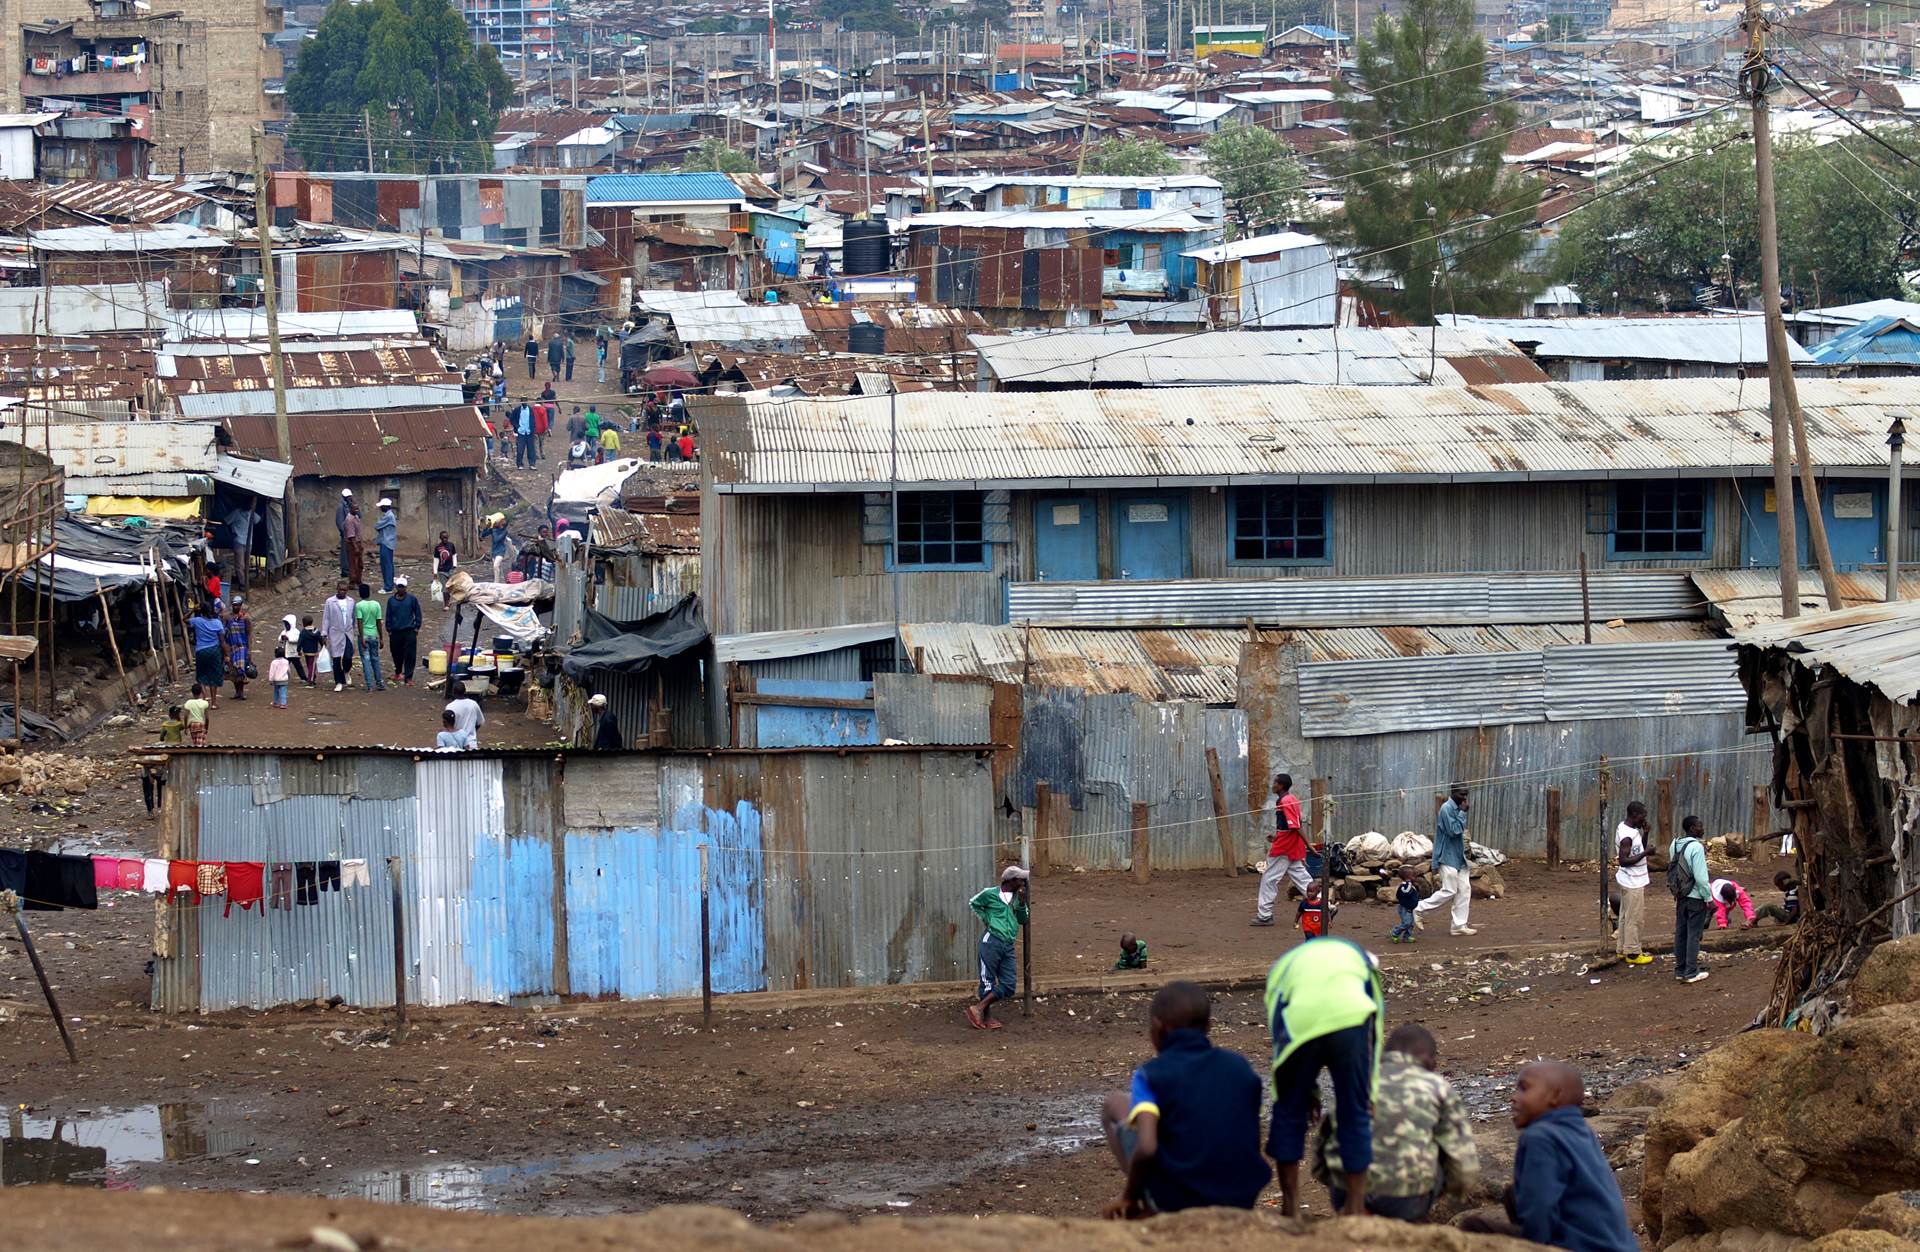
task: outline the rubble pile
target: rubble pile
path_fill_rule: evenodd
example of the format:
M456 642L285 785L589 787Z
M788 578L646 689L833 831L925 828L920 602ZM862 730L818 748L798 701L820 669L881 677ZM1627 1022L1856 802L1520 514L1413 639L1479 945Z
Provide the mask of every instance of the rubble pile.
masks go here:
M1891 1246L1916 1225L1912 1190L1920 1180L1920 1110L1912 1096L1920 1084L1920 1000L1887 999L1920 988L1920 936L1875 948L1856 980L1850 1012L1819 1037L1794 1031L1754 1031L1736 1038L1690 1069L1647 1128L1642 1200L1648 1226L1663 1248L1707 1252L1768 1246L1780 1239L1817 1239L1821 1248Z
M85 756L71 756L41 752L31 752L0 757L0 788L16 790L19 795L27 797L79 796L111 779L112 771L107 764Z
M1439 887L1438 875L1431 872L1432 840L1413 831L1404 831L1390 839L1378 832L1365 832L1347 841L1344 848L1351 872L1337 889L1338 898L1349 903L1369 898L1389 898L1402 867L1410 863L1420 872L1416 881L1425 896ZM1507 893L1506 883L1495 867L1506 862L1506 856L1497 850L1471 841L1468 847L1469 874L1475 898L1500 899Z

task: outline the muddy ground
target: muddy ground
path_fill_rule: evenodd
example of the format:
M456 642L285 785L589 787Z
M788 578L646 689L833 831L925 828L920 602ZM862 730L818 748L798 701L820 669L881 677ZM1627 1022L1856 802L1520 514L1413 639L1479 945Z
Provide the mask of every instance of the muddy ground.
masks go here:
M722 1010L704 1033L697 1015L645 1005L586 1004L539 1010L486 1006L416 1015L409 1037L396 1043L384 1015L336 1007L165 1020L143 1011L146 910L34 916L83 1055L80 1066L66 1064L16 943L0 943L0 996L22 1007L0 1026L0 1079L12 1117L0 1162L7 1181L56 1180L317 1193L524 1213L603 1215L674 1203L717 1204L763 1220L819 1211L1092 1215L1116 1182L1095 1140L1097 1099L1145 1056L1144 991L1050 994L993 1036L968 1030L953 995L860 1004ZM1539 1055L1571 1057L1589 1072L1596 1096L1674 1067L1747 1024L1765 997L1775 964L1768 947L1714 956L1707 984L1680 986L1664 961L1643 969L1594 965L1588 876L1515 866L1513 899L1475 903L1478 937L1428 937L1412 948L1381 945L1394 1020L1423 1020L1441 1037L1445 1068L1473 1105L1495 1182L1507 1168L1506 1085L1516 1065ZM1162 874L1144 891L1119 874L1049 878L1038 895L1036 960L1043 986L1108 961L1121 922L1153 943L1156 976L1232 966L1251 972L1294 936L1245 927L1250 878ZM1258 988L1249 980L1216 996L1216 1037L1258 1061L1267 1048ZM1356 904L1340 913L1341 925L1378 940L1391 910ZM1630 1141L1634 1124L1615 1119L1610 1147Z

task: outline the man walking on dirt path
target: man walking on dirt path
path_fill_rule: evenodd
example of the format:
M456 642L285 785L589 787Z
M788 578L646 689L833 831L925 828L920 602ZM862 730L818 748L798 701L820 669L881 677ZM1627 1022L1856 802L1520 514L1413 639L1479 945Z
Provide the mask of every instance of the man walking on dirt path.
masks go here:
M390 594L394 589L397 542L397 519L391 498L382 497L378 503L379 510L375 525L383 592Z
M1695 983L1707 980L1709 973L1699 968L1699 948L1709 915L1713 910L1709 875L1702 839L1704 825L1700 818L1690 815L1683 820L1681 833L1669 846L1670 867L1668 874L1669 886L1675 897L1675 975L1682 982Z
M326 602L323 612L323 632L329 652L335 692L341 692L349 676L353 658L353 637L355 632L354 605L349 583L344 578L337 583L335 596Z
M1009 865L1003 870L999 883L981 890L970 902L970 907L987 925L978 946L980 973L979 999L965 1009L968 1022L976 1029L997 1030L1003 1027L990 1016L993 1004L1013 997L1017 978L1017 959L1014 945L1020 930L1029 920L1028 889L1029 872L1020 866Z
M1439 877L1439 888L1418 906L1415 912L1416 927L1424 929L1423 914L1451 903L1451 934L1470 936L1478 932L1468 924L1471 892L1466 853L1466 835L1469 792L1465 785L1455 784L1450 790L1450 797L1436 813L1431 868Z
M528 379L532 380L536 377L539 352L539 343L533 332L529 329L524 346L524 353L526 361Z
M363 580L364 572L363 525L358 504L349 503L344 533L347 567L346 579L350 584L357 584Z
M1275 962L1266 981L1265 1006L1272 1039L1274 1096L1267 1150L1278 1168L1284 1217L1298 1216L1300 1168L1305 1153L1309 1114L1319 1100L1318 1076L1324 1068L1332 1082L1345 1200L1342 1215L1365 1215L1368 1174L1373 1158L1373 1088L1381 1050L1385 1009L1383 986L1373 956L1348 939L1327 937L1293 947Z
M386 606L386 627L391 645L396 681L405 686L411 686L417 661L417 644L423 616L420 600L411 593L407 575L398 575L395 580L395 589Z
M561 333L557 329L552 336L547 346L547 357L549 366L551 382L557 382L560 378L565 352Z
M1293 779L1285 772L1275 775L1272 792L1277 798L1275 809L1275 833L1270 843L1266 866L1257 888L1256 909L1251 925L1261 927L1273 927L1275 905L1286 880L1291 879L1304 899L1311 885L1311 877L1306 864L1308 853L1302 830L1300 801L1291 791Z
M1626 817L1616 830L1618 868L1615 877L1621 893L1615 952L1628 964L1637 966L1650 964L1653 959L1642 952L1642 929L1646 888L1649 882L1646 839L1649 829L1647 810L1643 802L1635 801L1628 804Z
M352 503L352 493L350 489L342 488L335 516L336 528L339 535L339 573L342 578L349 576L349 553L346 532L348 519Z

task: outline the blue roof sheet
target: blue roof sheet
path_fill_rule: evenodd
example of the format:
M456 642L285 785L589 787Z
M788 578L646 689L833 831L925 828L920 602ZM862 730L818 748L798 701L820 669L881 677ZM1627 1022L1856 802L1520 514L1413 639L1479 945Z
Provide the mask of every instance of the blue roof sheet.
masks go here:
M1815 362L1826 365L1855 364L1920 365L1920 329L1900 318L1882 316L1871 318L1821 343L1809 351Z
M706 201L743 199L741 191L726 175L713 172L611 174L589 178L586 188L587 204L610 203Z

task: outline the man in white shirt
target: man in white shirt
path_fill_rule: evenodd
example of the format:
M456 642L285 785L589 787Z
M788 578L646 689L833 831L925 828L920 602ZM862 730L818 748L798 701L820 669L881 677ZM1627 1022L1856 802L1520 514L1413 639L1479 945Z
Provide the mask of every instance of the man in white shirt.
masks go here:
M1643 953L1641 932L1644 913L1644 899L1649 876L1646 860L1646 837L1649 827L1646 806L1638 800L1628 804L1626 819L1618 825L1615 833L1618 869L1614 878L1620 890L1619 916L1616 937L1616 950L1626 963L1632 965L1650 965L1652 958Z
M477 746L477 728L485 723L485 716L479 704L466 694L462 684L452 684L448 690L452 698L445 708L445 712L452 714L454 721L453 730L466 737L471 746Z

